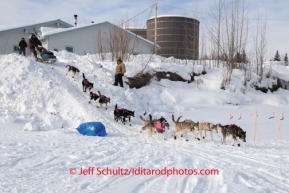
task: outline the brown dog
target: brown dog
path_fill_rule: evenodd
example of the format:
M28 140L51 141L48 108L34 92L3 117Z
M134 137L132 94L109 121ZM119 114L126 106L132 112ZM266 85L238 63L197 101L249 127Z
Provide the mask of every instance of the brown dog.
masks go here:
M200 122L198 126L199 134L200 132L200 136L203 140L206 136L206 131L210 131L211 141L212 139L212 133L214 129L216 133L218 133L218 129L217 125L211 123L205 122ZM202 136L202 131L204 131L205 135L205 137Z
M186 141L188 141L187 136L187 132L192 132L192 133L195 137L196 138L199 140L200 140L194 132L195 131L195 127L199 126L197 125L199 124L192 121L193 120L186 119L185 121L181 122L179 122L179 121L181 117L181 116L176 120L178 121L175 121L174 116L173 114L172 116L172 120L174 124L174 138L176 141L177 134L182 131Z

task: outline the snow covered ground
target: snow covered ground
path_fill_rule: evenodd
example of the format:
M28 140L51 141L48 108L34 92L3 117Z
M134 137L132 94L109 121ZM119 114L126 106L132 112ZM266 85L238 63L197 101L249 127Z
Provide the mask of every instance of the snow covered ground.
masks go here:
M125 89L113 86L115 63L110 61L99 61L95 55L78 56L67 52L56 53L59 61L52 66L36 62L29 58L13 54L1 56L0 63L0 192L145 192L149 193L172 192L289 192L289 123L287 119L289 103L289 91L280 89L276 92L265 94L242 84L242 72L237 70L233 71L232 84L225 90L220 90L223 70L207 66L207 74L195 78L202 80L202 84L177 82L166 80L156 81L140 89L130 89L125 84ZM176 117L182 116L181 120L189 118L195 121L205 121L215 123L228 124L232 123L231 114L236 122L242 113L239 124L247 133L247 143L241 142L241 147L231 146L231 139L227 137L227 145L222 145L220 132L213 135L213 142L208 136L205 140L197 141L189 134L187 142L179 136L176 141L171 137L173 133L172 114ZM98 108L88 103L90 94L82 92L81 73L74 82L70 74L66 75L67 70L66 65L77 66L88 80L94 82L94 92L98 91L112 99L107 110ZM142 122L138 117L145 111L152 114L153 118L165 117L170 124L170 129L166 133L167 140L149 139L147 131L140 133ZM193 70L192 65L186 65L177 60L154 57L146 69L177 72L185 79L189 79L189 73ZM148 170L179 169L183 170L195 169L199 172L203 169L217 169L219 174L211 175L158 175L136 175L126 173L140 167ZM108 135L104 137L91 137L80 135L75 129L81 122L100 121L105 125ZM112 117L115 103L120 107L134 110L136 115L132 120L132 126L116 123ZM126 62L127 71L126 76L132 76L144 68L150 56L138 55L130 62ZM281 129L283 143L275 142L277 132L274 119L269 119L274 111L279 124L284 111ZM289 68L284 66L273 66L273 74L289 78ZM121 167L126 175L100 175L100 169L117 169ZM254 129L251 114L255 117L258 110L257 127L262 141L254 141ZM195 66L194 71L198 73L202 71L203 66ZM263 80L263 84L270 84L273 80ZM85 174L78 175L83 169Z

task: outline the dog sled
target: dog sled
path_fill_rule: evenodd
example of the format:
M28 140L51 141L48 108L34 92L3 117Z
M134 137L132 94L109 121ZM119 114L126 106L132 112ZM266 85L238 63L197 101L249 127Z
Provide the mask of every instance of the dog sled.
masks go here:
M52 53L54 52L48 51L43 47L37 47L36 51L37 53L37 60L40 62L44 62L52 64L56 62L57 60L56 56Z

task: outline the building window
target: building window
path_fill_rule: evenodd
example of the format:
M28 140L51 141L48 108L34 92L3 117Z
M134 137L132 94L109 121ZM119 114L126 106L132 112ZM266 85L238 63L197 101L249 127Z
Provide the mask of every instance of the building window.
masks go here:
M13 51L15 52L19 52L19 50L20 50L18 45L13 45Z
M141 53L140 52L134 51L132 53L133 55L137 55Z
M74 47L72 46L65 46L65 47L68 52L72 52L73 54L74 50Z

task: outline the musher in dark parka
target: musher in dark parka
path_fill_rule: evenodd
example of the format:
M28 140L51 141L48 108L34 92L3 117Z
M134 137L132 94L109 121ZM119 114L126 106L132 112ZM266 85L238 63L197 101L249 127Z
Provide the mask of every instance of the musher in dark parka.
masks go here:
M30 50L34 55L34 56L37 61L37 55L36 50L38 46L42 46L42 44L40 40L34 35L36 34L32 34L29 39L28 44Z
M24 36L19 43L19 55L20 53L20 56L23 51L23 55L26 56L26 50L25 50L27 46L27 44L24 38Z

